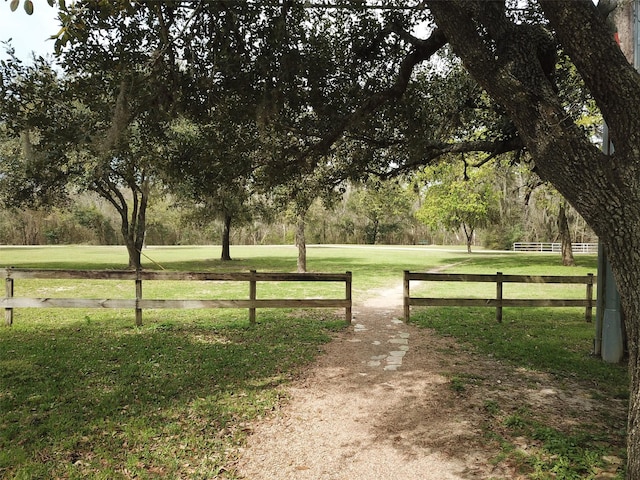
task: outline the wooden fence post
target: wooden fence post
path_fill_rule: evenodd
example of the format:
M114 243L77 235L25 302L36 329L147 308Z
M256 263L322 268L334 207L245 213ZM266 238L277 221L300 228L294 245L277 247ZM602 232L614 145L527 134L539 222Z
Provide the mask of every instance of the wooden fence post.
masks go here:
M496 320L498 323L502 323L502 313L503 287L502 272L497 272L496 277Z
M410 299L409 271L405 270L404 272L403 291L403 299L404 319L405 323L408 323L410 319L410 310L409 297Z
M347 302L348 300L348 305L345 309L345 319L348 325L352 323L352 272L348 271L346 272L345 289L345 295Z
M14 295L14 279L10 277L9 269L6 270L5 289L5 294L6 298L12 298ZM5 308L5 326L11 326L13 322L13 308Z
M588 279L586 287L586 295L587 305L585 311L585 318L586 322L591 323L592 321L593 296L593 290L594 276L592 273L588 273Z
M250 301L255 302L256 298L257 290L257 284L255 276L257 270L249 270L252 275L249 285L249 297ZM256 308L254 303L252 305L249 309L249 320L252 325L256 323Z
M138 269L136 273L135 287L136 293L136 301L135 316L135 320L136 326L142 326L142 310L139 305L142 298L142 286L141 271Z

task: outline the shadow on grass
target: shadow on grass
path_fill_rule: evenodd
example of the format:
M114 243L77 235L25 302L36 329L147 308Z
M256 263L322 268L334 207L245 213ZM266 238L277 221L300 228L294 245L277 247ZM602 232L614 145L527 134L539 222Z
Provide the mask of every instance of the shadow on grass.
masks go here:
M600 478L596 473L606 471L607 478L622 478L625 449L625 417L629 382L626 366L607 364L592 356L593 324L585 323L581 309L505 308L503 323L496 323L494 308L442 308L431 307L414 310L411 323L437 331L440 335L454 337L462 348L471 351L478 363L456 372L449 382L449 396L441 390L434 393L444 402L453 400L475 402L472 409L487 442L494 445L499 452L494 460L524 478L561 478ZM498 382L485 367L476 368L487 358L505 364L507 371ZM413 414L405 410L402 417L391 421L399 422ZM479 386L485 389L480 397L474 393ZM541 395L544 391L557 392L549 396ZM523 438L528 446L522 451ZM430 403L419 407L428 408ZM552 379L550 384L544 377Z
M328 331L340 323L297 318L280 314L279 318L265 315L262 322L252 327L241 322L215 326L201 316L188 323L162 322L136 329L119 322L110 326L93 321L77 322L60 328L6 329L0 335L0 475L4 478L155 478L160 476L209 478L221 474L232 459L230 452L244 439L246 423L275 408L282 393L280 386L318 353L318 346L329 339Z
M519 367L547 372L561 378L572 378L586 383L608 395L623 398L627 393L628 379L626 366L607 364L592 356L594 332L594 324L584 322L584 314L581 309L554 308L504 308L503 323L496 323L494 308L430 307L416 310L412 315L412 322L423 327L433 328L440 334L454 337L475 350L509 362Z
M296 262L296 258L290 258L274 256L264 256L266 257L246 258L234 258L229 261L222 261L218 259L198 259L186 261L184 260L160 262L166 270L191 271L204 271L231 272L248 271L253 269L260 271L295 272L297 267ZM156 266L147 262L143 262L145 268L152 270L159 268Z

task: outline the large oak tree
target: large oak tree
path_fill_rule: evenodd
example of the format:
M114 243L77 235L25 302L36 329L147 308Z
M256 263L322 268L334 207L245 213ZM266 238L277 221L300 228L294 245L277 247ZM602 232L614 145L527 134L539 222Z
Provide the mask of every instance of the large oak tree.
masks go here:
M627 478L640 479L640 155L640 76L627 59L616 42L604 15L590 0L573 1L539 0L542 16L539 23L519 23L510 18L503 2L456 1L428 3L436 22L472 76L505 108L534 160L539 175L554 185L585 219L599 237L610 259L621 294L628 340L631 385L628 426L628 455ZM564 110L550 74L557 39L582 77L608 125L615 152L612 156L604 154Z

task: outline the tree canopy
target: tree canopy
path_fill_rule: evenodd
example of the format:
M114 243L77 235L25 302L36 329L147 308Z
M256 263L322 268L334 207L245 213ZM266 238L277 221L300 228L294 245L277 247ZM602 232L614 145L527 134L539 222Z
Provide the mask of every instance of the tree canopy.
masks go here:
M542 179L552 184L594 229L608 254L620 289L628 334L631 381L627 477L640 479L640 217L640 115L640 76L616 41L611 30L611 15L631 5L600 0L543 0L519 2L512 0L428 0L412 6L396 0L374 5L367 1L318 3L288 0L273 2L235 1L63 1L60 16L63 26L57 45L70 71L93 67L114 72L126 65L136 65L137 74L129 84L140 100L135 111L145 118L212 108L230 95L239 95L251 109L263 144L260 171L276 183L329 166L345 178L410 170L432 163L444 154L483 151L487 160L507 151L526 151L532 159L530 166ZM606 122L615 153L604 153L581 121L586 110L597 111ZM624 36L631 29L620 31L623 49L634 42Z
M422 172L420 176L426 184L425 200L417 213L418 219L433 227L442 226L454 232L462 229L466 238L467 251L470 253L475 230L487 225L497 217L499 198L499 193L495 190L488 177L492 175L491 171L485 168L472 171L469 176L459 165L444 163Z

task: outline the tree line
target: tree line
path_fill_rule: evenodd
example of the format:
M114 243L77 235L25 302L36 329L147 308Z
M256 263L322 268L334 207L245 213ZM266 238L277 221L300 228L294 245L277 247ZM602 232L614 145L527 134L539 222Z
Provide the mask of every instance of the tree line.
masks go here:
M176 99L173 92L155 90L165 74L140 71L132 59L117 61L117 68L125 72L112 79L113 59L103 51L82 52L87 45L61 52L56 65L40 57L29 63L17 58L8 44L8 58L0 63L4 106L0 128L0 149L4 172L0 179L0 199L5 208L0 218L5 227L0 242L22 244L83 242L127 245L130 268L140 268L143 244L222 244L221 260L230 260L230 244L235 243L295 243L298 247L298 271L306 271L306 243L458 243L461 236L470 253L473 244L506 250L516 241L563 241L563 263L572 265L571 238L596 238L577 213L528 167L527 151L502 147L513 142L513 129L450 55L437 61L449 65L448 76L426 77L422 70L417 72L413 95L422 100L437 83L441 89L433 107L419 113L440 123L431 134L433 138L464 133L463 141L427 141L417 136L418 122L408 104L390 107L389 117L370 126L378 138L360 133L336 139L335 145L321 155L305 145L308 134L299 134L296 122L307 122L302 113L280 125L282 113L265 113L249 83L241 94L228 85L221 87L223 98L206 99L214 93L206 82L196 98ZM600 118L585 97L580 122L597 134ZM498 140L477 140L488 122ZM190 74L178 85L193 95L191 88L198 77ZM416 154L440 158L437 166L426 159L415 161ZM133 56L148 60L146 51ZM296 168L283 172L287 161ZM469 122L481 122L468 132ZM572 233L566 218L574 219ZM311 162L306 172L297 168Z
M486 197L467 189L473 183L462 179L428 186L417 177L410 182L401 183L397 180L375 181L348 186L344 193L331 204L318 198L313 201L305 215L306 240L313 244L427 244L479 246L494 249L511 249L513 242L560 242L563 232L560 226L562 199L549 186L531 191L531 185L518 185L523 179L512 169L498 174L492 165L490 181L477 187ZM36 209L16 208L0 209L0 245L48 245L67 244L122 245L124 240L119 229L119 218L112 206L96 194L85 192L72 195L68 204ZM152 195L148 211L145 232L145 245L222 245L225 228L219 214L205 211L202 205L184 205L174 196ZM252 202L261 206L250 211L231 229L230 244L247 245L294 244L296 231L296 219L291 209L267 202L263 199ZM597 242L595 235L577 213L568 206L568 241Z

